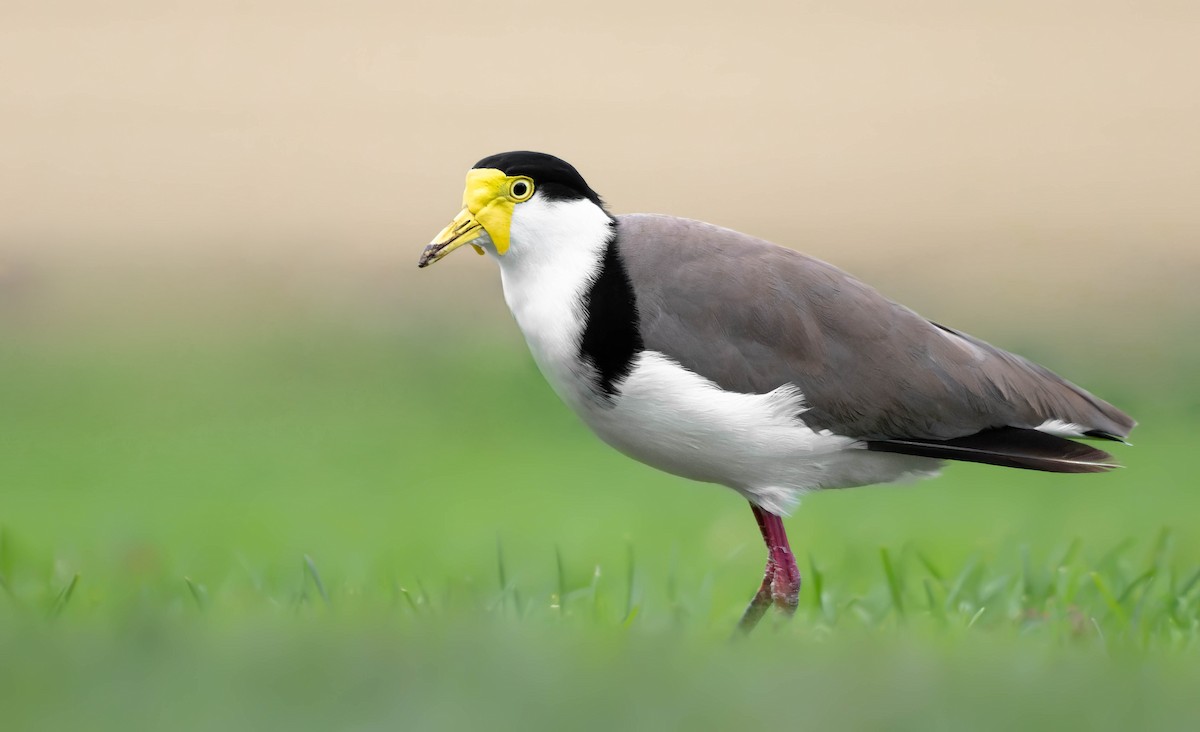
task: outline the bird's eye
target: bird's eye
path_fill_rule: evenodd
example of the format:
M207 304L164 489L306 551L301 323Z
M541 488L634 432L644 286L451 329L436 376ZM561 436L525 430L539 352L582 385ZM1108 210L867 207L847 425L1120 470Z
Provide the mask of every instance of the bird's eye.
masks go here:
M524 201L531 197L533 193L533 185L532 181L526 178L519 178L512 183L510 187L510 194L511 198L518 202Z

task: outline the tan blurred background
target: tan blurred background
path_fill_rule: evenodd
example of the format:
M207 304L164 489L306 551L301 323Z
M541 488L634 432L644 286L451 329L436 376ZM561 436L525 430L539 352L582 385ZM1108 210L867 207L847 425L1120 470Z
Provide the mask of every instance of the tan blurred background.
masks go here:
M0 18L0 285L28 308L59 298L80 314L135 290L194 294L193 310L240 291L349 301L411 313L432 297L486 313L500 310L491 263L463 254L419 275L414 265L422 245L457 211L464 171L483 155L515 147L550 151L574 163L617 212L656 211L701 218L779 241L833 261L932 316L968 327L1012 327L1015 310L1094 322L1092 334L1195 311L1200 267L1200 49L1200 4L1193 2L807 2L774 4L497 2L113 2L5 0Z

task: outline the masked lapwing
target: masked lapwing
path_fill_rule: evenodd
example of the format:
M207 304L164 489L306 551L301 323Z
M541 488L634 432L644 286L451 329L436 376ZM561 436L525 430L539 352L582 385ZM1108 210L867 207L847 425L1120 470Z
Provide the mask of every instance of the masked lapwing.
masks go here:
M702 222L663 215L612 215L573 166L555 157L535 152L506 152L482 159L467 174L462 210L423 251L418 266L426 267L466 244L498 261L504 296L540 370L561 399L605 442L631 457L668 473L730 487L749 501L768 551L765 575L739 626L749 631L772 603L790 616L796 609L801 579L780 518L807 492L933 476L947 459L1062 473L1100 473L1116 466L1110 455L1070 437L1123 441L1135 423L1123 412L1040 366L969 335L921 317L835 267L785 247Z

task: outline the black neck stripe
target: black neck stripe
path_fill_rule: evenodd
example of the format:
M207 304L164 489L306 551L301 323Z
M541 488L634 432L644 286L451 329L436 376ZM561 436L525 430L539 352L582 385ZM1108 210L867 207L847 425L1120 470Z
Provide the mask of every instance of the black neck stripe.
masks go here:
M618 392L620 383L632 370L634 357L643 349L636 299L630 280L617 249L618 228L615 220L611 226L612 233L607 244L600 267L594 280L584 294L582 303L586 321L579 348L580 358L596 368L599 390L610 398Z

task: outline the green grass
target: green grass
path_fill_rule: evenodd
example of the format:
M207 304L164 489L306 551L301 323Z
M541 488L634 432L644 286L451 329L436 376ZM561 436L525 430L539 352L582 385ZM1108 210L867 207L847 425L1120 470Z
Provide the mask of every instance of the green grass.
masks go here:
M1121 402L1142 421L1131 448L1114 449L1129 468L1099 476L1057 476L956 465L934 482L826 493L808 498L787 524L805 579L799 614L791 624L765 623L750 640L730 642L731 629L758 582L765 557L748 509L732 492L664 476L617 455L590 436L554 398L511 333L330 326L298 320L221 329L9 334L0 361L0 725L7 729L121 728L226 729L564 728L818 726L861 729L1189 729L1195 725L1194 688L1200 688L1200 493L1190 461L1200 390L1167 395L1160 384L1128 384L1118 362L1072 376Z

